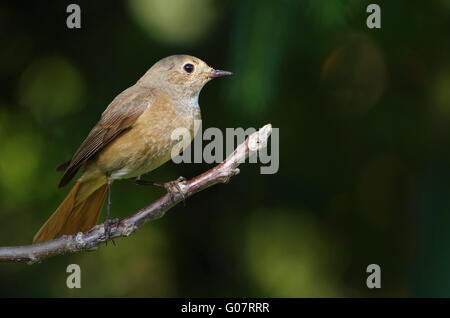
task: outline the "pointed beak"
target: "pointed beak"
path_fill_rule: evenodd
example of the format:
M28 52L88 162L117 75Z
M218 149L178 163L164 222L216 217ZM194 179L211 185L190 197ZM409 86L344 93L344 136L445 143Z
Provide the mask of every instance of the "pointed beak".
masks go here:
M213 68L213 70L208 73L208 74L210 78L214 78L226 76L232 75L234 73L222 70L214 70Z

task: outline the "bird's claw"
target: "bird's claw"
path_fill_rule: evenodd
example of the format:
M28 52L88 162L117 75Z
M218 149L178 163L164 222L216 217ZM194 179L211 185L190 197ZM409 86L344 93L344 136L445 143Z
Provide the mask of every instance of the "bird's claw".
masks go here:
M183 184L183 186L187 186L188 183L186 178L182 176L181 176L176 180L163 183L161 183L150 181L144 180L137 178L134 179L134 182L139 185L151 185L164 188L166 189L170 196L172 201L175 201L175 190L180 194L183 200L184 207L185 205L186 197L185 193L180 185L181 184Z
M114 246L116 246L114 239L110 239L111 236L111 225L113 224L117 224L121 221L118 219L106 219L104 223L104 227L105 243L106 247L107 245L109 240L111 240Z
M176 201L175 200L174 188L180 194L183 200L183 204L185 207L186 203L186 196L180 185L181 182L184 186L187 186L187 180L184 176L180 176L177 180L168 182L164 184L164 186L168 192L170 196L172 201Z

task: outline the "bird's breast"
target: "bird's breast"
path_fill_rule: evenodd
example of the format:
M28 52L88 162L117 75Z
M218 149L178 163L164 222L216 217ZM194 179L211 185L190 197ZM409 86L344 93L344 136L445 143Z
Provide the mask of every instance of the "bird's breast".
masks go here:
M173 147L180 143L179 136L182 135L184 139L188 138L190 143L195 135L199 125L194 122L201 119L199 111L195 113L180 113L176 107L171 107L170 102L169 105L158 105L155 107L151 106L142 114L131 128L116 139L102 151L98 157L97 163L99 168L114 179L131 178L144 174L156 168L171 159Z

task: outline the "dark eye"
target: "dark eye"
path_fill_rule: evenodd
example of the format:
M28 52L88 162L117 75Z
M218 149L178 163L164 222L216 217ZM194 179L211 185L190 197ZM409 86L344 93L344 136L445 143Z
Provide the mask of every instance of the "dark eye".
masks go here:
M184 65L184 70L189 73L190 73L194 70L194 66L192 64L188 63Z

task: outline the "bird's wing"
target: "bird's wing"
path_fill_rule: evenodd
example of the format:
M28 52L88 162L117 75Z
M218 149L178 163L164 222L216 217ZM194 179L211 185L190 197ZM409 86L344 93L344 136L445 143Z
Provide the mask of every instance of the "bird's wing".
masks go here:
M139 117L151 104L154 97L154 91L151 89L133 86L123 92L117 96L103 113L100 119L83 142L68 164L64 163L59 166L65 168L64 174L60 180L59 187L63 187L71 180L82 165L90 158L96 154L107 145L122 133L131 127Z

